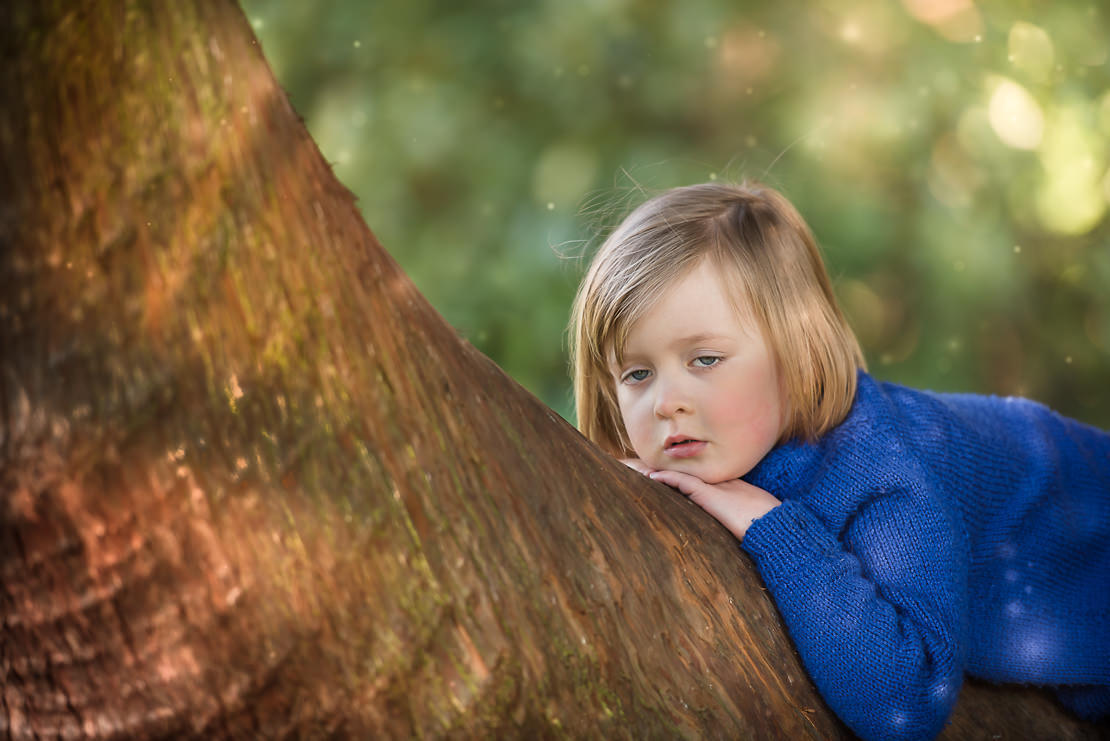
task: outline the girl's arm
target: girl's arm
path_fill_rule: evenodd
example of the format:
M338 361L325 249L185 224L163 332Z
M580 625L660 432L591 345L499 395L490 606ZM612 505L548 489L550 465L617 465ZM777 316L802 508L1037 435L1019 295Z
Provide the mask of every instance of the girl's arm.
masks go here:
M653 480L659 481L679 490L715 518L739 539L743 539L752 522L779 505L780 501L768 492L741 479L737 479L711 485L692 475L669 470L654 470L646 467L636 468Z
M839 540L809 508L795 499L781 503L769 493L742 480L710 485L689 474L649 468L639 460L624 462L647 476L681 490L741 539L743 548L753 557L778 606L805 665L829 706L861 737L881 739L933 738L942 728L956 700L962 680L967 561L950 517L920 489L893 486L864 500L846 520Z
M927 493L911 487L889 489L866 500L845 522L838 538L807 505L790 499L751 524L741 545L755 561L778 606L803 661L829 706L862 738L932 738L940 732L954 704L962 681L964 622L968 563L954 521Z

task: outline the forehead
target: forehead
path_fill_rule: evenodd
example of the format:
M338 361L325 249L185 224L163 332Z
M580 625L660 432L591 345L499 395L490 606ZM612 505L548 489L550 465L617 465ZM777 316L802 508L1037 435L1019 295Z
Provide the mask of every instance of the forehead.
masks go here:
M677 276L638 303L638 311L631 315L618 333L609 354L611 359L619 362L627 351L641 352L658 342L730 334L749 334L755 330L749 303L736 276L729 276L711 260L703 259L691 269Z

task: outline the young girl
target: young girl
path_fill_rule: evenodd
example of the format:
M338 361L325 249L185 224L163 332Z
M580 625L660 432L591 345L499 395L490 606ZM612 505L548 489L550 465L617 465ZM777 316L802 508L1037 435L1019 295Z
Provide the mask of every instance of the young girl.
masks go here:
M573 310L574 378L579 426L589 438L634 468L683 492L727 527L753 558L816 685L830 706L856 733L865 738L929 738L939 733L957 698L964 673L994 681L1047 685L1080 716L1095 720L1110 712L1110 435L1021 399L933 393L876 381L865 372L859 345L841 315L811 231L785 197L761 185L704 184L667 191L635 209L601 246L579 290Z

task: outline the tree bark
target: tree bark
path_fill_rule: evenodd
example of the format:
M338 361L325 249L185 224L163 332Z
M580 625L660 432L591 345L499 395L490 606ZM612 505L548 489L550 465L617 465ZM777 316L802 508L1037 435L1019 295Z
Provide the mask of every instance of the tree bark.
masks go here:
M458 337L417 292L362 222L350 193L338 184L275 81L240 10L228 1L24 0L1 10L0 133L0 728L9 738L304 737L608 737L837 738L849 735L812 688L750 563L723 529L679 496L608 459ZM949 732L953 736L1087 738L1097 731L1068 717L1040 692L975 687L966 690Z

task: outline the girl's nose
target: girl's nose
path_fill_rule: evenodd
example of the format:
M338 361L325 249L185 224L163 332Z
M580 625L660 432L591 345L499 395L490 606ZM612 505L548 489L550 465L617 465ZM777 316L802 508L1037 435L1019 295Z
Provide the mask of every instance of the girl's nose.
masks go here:
M682 388L681 384L659 378L656 383L656 393L654 411L659 418L668 418L677 414L690 412L692 408L690 401Z

